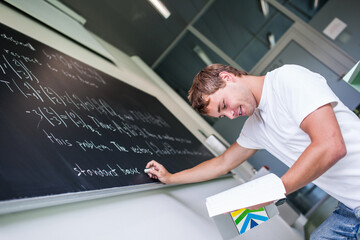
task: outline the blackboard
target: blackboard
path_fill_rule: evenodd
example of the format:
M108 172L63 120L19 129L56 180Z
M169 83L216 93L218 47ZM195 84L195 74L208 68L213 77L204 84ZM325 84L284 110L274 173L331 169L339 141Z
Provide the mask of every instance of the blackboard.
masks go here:
M149 160L154 159L163 164L171 173L192 167L213 156L202 143L195 138L156 98L44 44L0 23L0 126L1 130L0 145L0 203L12 201L61 195L72 193L81 193L107 189L118 189L140 185L154 184L155 180L151 179L142 171Z

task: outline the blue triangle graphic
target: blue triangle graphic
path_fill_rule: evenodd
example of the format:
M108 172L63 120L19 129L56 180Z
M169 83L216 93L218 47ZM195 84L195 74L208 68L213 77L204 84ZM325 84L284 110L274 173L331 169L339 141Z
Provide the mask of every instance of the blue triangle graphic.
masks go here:
M250 228L252 228L258 225L258 223L256 223L252 218L250 221Z
M263 216L254 214L253 213L249 213L246 217L244 222L241 228L240 232L241 234L245 232L247 227L250 223L250 220L254 219L262 221L264 221L268 220L268 217Z

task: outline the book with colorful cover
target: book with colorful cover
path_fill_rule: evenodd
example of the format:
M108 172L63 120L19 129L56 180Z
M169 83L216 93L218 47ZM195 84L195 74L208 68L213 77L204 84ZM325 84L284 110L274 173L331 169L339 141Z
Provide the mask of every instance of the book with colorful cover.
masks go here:
M263 207L256 210L250 210L245 208L234 211L230 213L234 222L235 225L238 230L239 233L242 234L268 220L270 218L269 217L264 207Z
M206 199L206 205L210 218L220 214L227 213L240 209L250 207L268 202L274 201L285 198L286 191L284 186L280 178L274 174L272 173L266 175L245 183L238 186L217 194L211 196Z

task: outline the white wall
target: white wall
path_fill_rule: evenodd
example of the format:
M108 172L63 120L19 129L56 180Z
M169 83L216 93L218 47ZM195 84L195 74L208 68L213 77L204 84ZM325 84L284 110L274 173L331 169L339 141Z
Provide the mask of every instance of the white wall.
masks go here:
M220 239L220 236L212 220L208 217L205 205L205 198L218 192L225 190L238 184L234 178L225 178L197 184L176 186L100 199L38 209L4 215L0 215L0 239L131 239ZM18 12L0 2L0 22L13 28L58 50L130 84L158 97L170 111L203 142L204 138L197 130L201 129L208 134L217 134L203 119L196 114L165 84L147 67L142 65L141 60L135 58L136 62L122 52L103 42L116 59L117 66L113 65L75 43ZM250 165L240 169L249 175Z

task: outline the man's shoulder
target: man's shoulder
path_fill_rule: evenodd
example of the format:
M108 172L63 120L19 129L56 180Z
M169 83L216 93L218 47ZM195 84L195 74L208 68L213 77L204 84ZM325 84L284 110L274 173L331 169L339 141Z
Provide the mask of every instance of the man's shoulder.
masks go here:
M283 75L281 76L285 76L294 75L296 73L302 72L306 72L310 71L306 68L302 66L294 64L286 64L274 70L275 71L279 74Z
M284 90L283 88L288 85L290 84L291 85L294 81L295 76L299 76L299 72L302 67L298 65L288 64L287 64L270 71L266 76L268 86L273 94L276 92L280 91L280 92Z
M320 75L311 71L308 69L302 66L293 64L286 64L274 70L270 75L272 79L272 83L275 88L281 88L287 86L287 87L298 86L299 83L304 83L304 81L310 81L311 79L318 78Z

